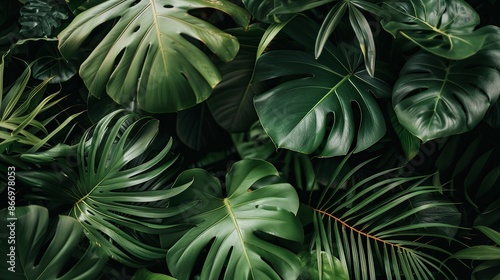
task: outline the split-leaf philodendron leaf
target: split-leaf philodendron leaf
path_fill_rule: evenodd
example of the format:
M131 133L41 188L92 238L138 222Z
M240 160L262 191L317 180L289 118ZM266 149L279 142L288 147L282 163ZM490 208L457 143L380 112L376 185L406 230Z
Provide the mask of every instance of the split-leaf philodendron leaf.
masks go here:
M349 45L340 49L327 43L321 56L316 60L312 54L304 51L281 50L267 52L258 60L255 81L287 77L293 77L255 98L255 106L262 125L277 147L310 154L316 151L319 157L329 157L347 154L356 141L355 153L361 151L377 142L385 133L386 126L383 116L374 96L382 96L390 94L390 85L381 79L370 77L363 64L363 59L358 47ZM299 42L310 42L310 49L314 48L314 36L319 28L314 24L299 17L288 24L284 31L289 30L289 35ZM376 74L387 76L383 69L379 67ZM359 114L360 120L355 120Z
M170 202L172 206L189 201L199 202L193 207L177 218L189 225L196 225L185 233L179 241L168 250L167 259L168 266L174 277L182 280L190 278L197 261L202 265L200 279L298 279L300 264L296 254L270 241L274 238L301 243L303 238L302 226L296 215L299 205L298 197L293 187L287 183L268 183L252 188L258 181L272 177L277 178L278 173L271 163L260 160L241 160L234 164L226 176L225 187L227 195L223 194L220 182L206 171L199 169L186 170L178 178L175 185L183 185L193 180L191 187ZM208 248L208 255L204 255L203 250Z
M475 30L474 29L480 22L479 14L463 0L436 0L412 0L397 0L384 3L384 8L391 16L381 21L383 28L395 37L402 36L429 52L442 57L450 59L464 59L476 53L482 46L490 32L489 27L485 27Z
M84 253L78 257L78 250L81 242L85 237L83 228L79 222L72 217L64 216L59 216L54 228L50 228L49 212L46 208L36 205L18 207L12 212L6 208L0 211L0 218L4 228L0 237L0 247L3 255L0 267L2 271L2 279L8 280L41 279L71 280L76 279L95 279L99 274L107 261L107 257L103 250L95 243L91 242ZM7 261L2 260L7 254ZM13 237L7 239L7 234Z
M214 88L221 80L221 74L208 56L195 45L195 41L202 43L223 61L231 61L238 52L239 46L237 39L197 17L190 15L190 11L207 8L216 9L228 14L241 26L247 26L249 18L248 13L243 9L227 1L209 0L109 0L95 6L79 14L59 36L61 53L66 57L74 55L87 38L103 24L115 20L113 27L80 67L80 74L91 93L98 97L105 92L120 104L126 104L134 100L140 109L150 112L175 112L195 105L207 99Z
M438 57L426 52L421 52L411 57L406 63L402 70L393 90L393 106L400 123L404 126L413 134L425 141L460 133L470 130L482 120L490 106L495 103L500 93L500 28L491 28L492 32L482 49L474 55L464 60L450 60Z

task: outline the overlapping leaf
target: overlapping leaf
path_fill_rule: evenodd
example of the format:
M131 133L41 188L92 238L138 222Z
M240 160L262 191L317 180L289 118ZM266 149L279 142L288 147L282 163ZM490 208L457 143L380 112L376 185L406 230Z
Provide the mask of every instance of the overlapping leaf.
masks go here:
M258 25L253 25L247 30L238 29L226 30L238 38L241 46L238 54L233 61L219 66L223 75L221 83L217 85L207 103L217 123L223 127L227 132L243 132L248 130L251 125L257 118L253 102L254 96L262 91L263 87L262 83L254 83L253 79L255 68L257 48L265 31Z
M390 87L384 80L371 77L363 67L361 53L355 48L337 48L327 44L326 51L317 61L310 53L298 51L272 51L264 54L257 62L256 81L285 77L292 77L274 88L256 97L254 101L259 118L264 128L278 148L284 148L304 153L312 153L316 151L319 156L328 157L347 154L355 141L356 145L354 149L357 153L367 148L379 140L385 133L386 126L381 112L373 95L384 96L389 95ZM288 24L285 31L297 41L311 43L315 41L312 36L319 27L300 17ZM387 75L381 69L377 72L382 76ZM355 115L360 115L361 119L358 123ZM314 47L309 45L309 50Z
M404 126L413 134L425 141L460 133L470 130L482 120L490 106L495 102L500 94L500 29L495 27L495 33L491 34L481 50L469 58L457 61L440 58L432 54L425 52L418 53L409 59L401 71L393 90L393 105L400 123Z
M473 30L480 22L479 14L463 0L397 0L384 2L384 9L390 13L390 17L382 20L382 24L385 30L392 34L394 37L402 36L429 52L442 57L450 59L463 59L468 57L479 51L485 41L487 36L491 33L491 26L484 27L477 30Z
M193 180L193 185L185 192L170 201L172 206L189 201L196 201L196 205L177 218L188 225L195 225L168 251L167 259L168 266L174 277L181 279L189 279L197 261L201 264L200 279L296 279L299 273L299 258L292 252L269 241L279 239L296 242L302 242L303 234L301 223L295 215L298 209L298 198L292 186L286 183L260 184L259 188L252 188L260 179L277 178L278 172L271 164L260 160L243 160L234 164L226 177L225 187L228 195L224 195L219 181L204 170L196 169L185 171L177 178L176 185L182 185ZM208 255L203 255L204 248L208 250Z
M168 199L185 190L189 183L171 189L168 184L174 172L168 170L176 159L168 156L171 142L158 151L154 151L153 141L158 133L158 121L150 118L139 118L131 113L118 117L124 111L118 110L104 117L93 130L88 130L76 148L76 166L62 166L58 173L51 170L33 170L20 173L19 177L32 186L38 198L69 206L69 215L77 219L82 225L90 241L101 246L110 257L129 266L138 267L164 256L165 250L159 248L159 238L157 244L145 240L152 240L170 226L161 224L162 219L179 214L183 208L167 208Z
M140 108L150 112L174 112L190 107L207 99L213 88L221 81L221 76L217 68L206 54L195 45L194 41L200 41L224 61L232 60L238 51L239 45L236 38L222 31L203 20L189 14L191 10L209 8L219 10L230 15L240 26L246 26L249 18L245 10L227 1L191 0L110 0L95 6L79 14L65 30L59 34L61 52L66 57L71 57L91 34L106 22L116 20L110 31L82 65L80 69L80 74L91 93L98 97L107 92L117 103L124 104L134 100Z
M61 111L47 117L40 119L41 114L58 104L61 99L55 99L59 92L52 93L44 98L43 97L47 84L51 81L52 77L46 79L36 86L31 89L28 88L28 83L31 77L32 69L32 65L26 65L25 69L12 85L4 87L5 58L16 45L13 45L10 50L1 57L0 70L0 153L9 152L24 152L31 153L35 152L45 145L52 138L63 129L81 113L74 114L70 116L51 131L47 130L47 126L53 124L55 119ZM25 41L21 41L17 44L21 45Z
M315 231L312 245L318 250L323 250L330 254L337 254L345 270L349 272L349 279L376 279L380 276L384 279L401 279L401 275L408 279L434 279L435 273L441 273L448 278L452 273L441 261L429 252L433 251L452 255L438 246L425 242L426 238L448 240L454 240L448 234L458 227L461 218L455 216L460 214L452 202L434 199L440 195L437 187L424 184L426 177L400 178L389 175L396 170L386 170L358 181L353 180L354 175L370 161L364 162L342 175L346 159L333 171L329 182L319 198L317 206L313 206L314 215L313 220ZM453 217L436 218L434 213L444 209L449 213L453 213ZM411 201L419 201L414 206ZM432 194L432 199L426 198Z
M57 1L39 0L30 0L21 8L19 22L22 27L19 33L22 36L27 38L36 37L46 37L55 36L54 32L61 26L61 21L67 19L68 15L67 11L63 5Z
M13 261L9 264L10 257L0 265L3 272L2 279L8 280L35 279L55 279L59 280L90 279L97 277L107 261L107 256L96 243L90 243L86 249L85 253L76 258L77 252L84 236L83 227L73 218L60 215L54 228L50 229L49 213L47 209L40 206L30 205L32 206L19 207L11 214L5 207L0 213L0 219L4 225L14 225L1 232L0 247L3 253L13 255ZM8 234L14 237L9 239ZM12 252L11 247L16 249ZM13 270L7 269L11 266Z

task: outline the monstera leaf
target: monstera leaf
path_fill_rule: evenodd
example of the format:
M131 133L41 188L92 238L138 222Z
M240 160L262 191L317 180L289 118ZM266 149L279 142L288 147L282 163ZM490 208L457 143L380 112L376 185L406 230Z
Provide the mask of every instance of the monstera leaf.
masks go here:
M487 26L474 31L474 29L480 22L479 16L471 6L462 0L409 0L401 1L389 1L385 3L384 9L389 12L391 16L387 19L382 20L383 28L395 37L400 35L414 43L427 51L439 56L450 59L463 59L468 57L479 51L485 41L486 37L491 33L492 26Z
M255 81L294 76L272 89L256 97L254 101L258 116L265 130L278 147L309 154L317 150L320 157L328 157L347 154L356 140L355 152L364 150L379 140L385 133L386 126L381 112L372 93L383 96L390 92L389 84L378 78L372 78L363 67L362 55L356 48L347 50L327 45L324 54L316 60L312 54L300 51L271 51L265 54L258 60ZM287 25L284 30L298 42L314 42L312 35L318 30L317 26L301 17ZM385 74L381 68L378 74ZM357 123L357 115L361 118ZM355 140L355 130L358 134ZM315 46L309 46L311 50Z
M178 197L171 200L171 205L192 201L198 202L195 206L178 217L187 224L196 225L184 234L181 239L170 248L167 255L168 266L174 277L181 279L189 279L197 260L202 263L200 279L239 279L297 279L299 272L299 259L296 254L271 242L276 239L298 242L302 242L303 232L300 222L295 215L299 209L298 197L292 186L287 183L259 183L259 187L253 186L261 180L272 178L279 179L277 170L269 163L259 160L243 160L234 164L226 177L226 187L227 195L224 195L219 181L204 170L194 169L183 172L178 178L175 185L183 185L193 180L193 185L185 192ZM208 256L203 253L204 249L208 249Z
M230 15L239 24L243 26L247 25L249 18L245 10L227 1L199 0L111 0L102 3L80 13L65 30L59 34L60 48L63 55L68 58L74 54L93 31L105 23L116 19L114 26L81 66L79 73L92 94L98 97L106 92L118 103L125 104L135 99L140 109L151 112L174 112L190 107L207 99L211 92L221 79L221 75L208 56L193 43L201 42L224 61L232 60L238 51L239 45L236 38L222 31L203 20L189 14L191 10L208 8L217 9Z
M490 106L495 102L500 93L500 29L496 28L495 36L489 36L482 49L472 57L458 61L444 59L425 52L419 53L410 58L403 68L393 90L393 105L400 123L404 126L413 134L425 141L460 133L470 130L482 120Z
M64 6L57 1L39 0L30 0L21 8L19 22L22 27L19 34L24 37L32 37L55 36L54 31L61 26L61 21L68 18L68 14Z
M226 30L238 38L241 46L238 54L234 60L219 66L224 77L219 85L214 89L213 93L207 101L209 108L218 124L222 126L227 132L242 132L247 131L253 122L257 120L257 116L253 104L253 99L255 95L263 91L263 83L253 83L252 79L254 75L257 52L260 40L263 36L264 32L260 25L251 25L248 30L239 29Z
M158 234L164 231L167 225L161 225L161 219L178 214L183 209L169 208L167 199L183 191L189 184L169 188L168 181L175 173L169 169L176 159L168 156L171 141L157 151L153 149L156 145L153 141L158 133L158 121L150 118L140 118L133 114L126 114L122 116L123 110L118 110L104 117L93 129L86 132L76 149L76 160L75 165L61 166L59 173L52 170L33 170L18 174L20 178L33 187L33 192L40 199L44 199L67 206L70 210L68 214L78 220L82 225L90 241L97 244L113 259L132 267L140 267L164 256L165 250L160 248ZM158 244L151 241L156 239Z
M77 258L75 253L84 237L83 227L73 218L65 216L59 216L55 228L51 230L49 226L49 213L47 209L40 206L30 205L32 206L18 207L13 213L4 208L0 213L0 219L4 225L14 225L2 231L2 236L0 240L0 246L4 254L9 254L14 257L12 259L9 255L7 261L1 261L0 267L3 272L2 279L8 280L35 279L53 279L62 280L85 279L93 279L97 277L107 261L106 254L94 243L89 244L85 253ZM8 239L6 235L10 233L15 239Z

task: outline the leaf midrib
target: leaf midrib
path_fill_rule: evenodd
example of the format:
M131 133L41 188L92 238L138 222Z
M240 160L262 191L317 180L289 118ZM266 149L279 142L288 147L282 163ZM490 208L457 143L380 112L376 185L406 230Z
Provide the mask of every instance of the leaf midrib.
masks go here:
M242 232L241 231L240 227L234 213L232 209L232 207L228 198L224 198L224 204L227 210L228 214L229 214L234 225L236 231L240 240L243 251L243 253L247 261L252 277L252 279L256 279L254 275L252 267L246 248Z
M322 102L332 94L336 92L339 87L347 81L349 81L351 77L354 74L350 73L343 77L341 81L340 81L333 87L309 110L294 127L283 139L281 142L282 142L286 141L289 136L294 134L293 133L294 131L297 127L303 120L307 118L307 116L311 114Z

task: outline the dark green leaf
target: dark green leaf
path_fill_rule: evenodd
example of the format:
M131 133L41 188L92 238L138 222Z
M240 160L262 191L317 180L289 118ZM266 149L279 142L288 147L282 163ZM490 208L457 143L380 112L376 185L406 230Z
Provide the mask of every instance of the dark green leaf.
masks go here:
M257 1L251 0L242 0L242 2L250 13L258 20L263 22L270 23L276 23L281 22L291 17L291 15L277 15L270 12L277 7L279 7L287 4L291 1L287 0L261 0Z
M350 53L343 49L327 45L324 54L317 60L309 53L297 51L272 51L265 54L258 60L255 82L280 77L295 77L256 97L255 104L259 118L264 128L278 148L284 148L303 153L311 153L318 151L318 156L327 157L347 154L355 142L355 151L359 152L371 146L385 134L385 122L373 95L387 95L390 90L390 86L381 79L370 77L362 65L362 55L355 49ZM285 30L298 41L313 42L311 34L318 29L316 25L300 17L288 24ZM362 120L356 121L358 115Z
M433 207L427 208L420 211L411 217L411 224L432 223L440 223L454 226L455 227L432 228L425 230L429 233L434 233L447 236L451 238L455 237L457 230L460 225L462 217L461 213L458 210L455 205L444 196L436 193L436 194L423 195L413 198L408 201L412 209L414 209L424 205L433 205Z
M264 32L259 26L252 26L248 31L236 30L230 32L238 38L241 45L240 51L234 60L220 66L222 77L221 83L216 86L211 96L207 101L209 108L218 124L231 133L247 131L252 124L257 120L257 117L253 103L254 96L263 91L263 83L253 83L254 68L255 64L257 47Z
M131 280L175 280L175 278L163 274L155 273L152 272L144 268L138 270L137 271L134 275Z
M489 34L492 33L492 26L484 27L475 31L474 29L480 22L479 15L463 0L394 0L384 2L384 9L390 13L390 17L381 21L383 28L395 37L402 36L431 53L449 59L464 59L474 54L479 51Z
M500 28L496 28L495 36L491 35L481 50L476 54L467 59L456 61L437 57L429 53L421 52L411 57L406 63L402 70L393 90L393 105L400 123L404 126L413 134L425 141L460 133L470 130L478 124L483 118L491 104L495 102L500 94Z
M83 228L80 223L71 217L59 216L53 229L49 228L49 213L47 209L39 206L17 207L13 214L5 208L0 212L0 219L5 227L0 237L0 247L4 256L7 255L7 261L2 261L0 265L2 272L2 279L8 280L35 279L55 279L62 280L85 279L93 279L98 276L107 261L107 257L97 244L93 242L87 247L85 253L78 257L76 253L79 249L81 242L85 237ZM7 241L14 240L14 242Z
M248 132L244 133L235 133L231 135L234 145L237 149L238 153L242 159L258 159L267 160L270 156L276 152L274 145L268 136L263 129L259 122L257 120L250 128Z
M226 132L215 122L206 103L202 103L183 111L179 112L177 118L176 127L177 135L182 142L191 149L199 151L210 146L221 146L221 138L224 136L228 136Z
M68 14L64 6L57 1L45 0L30 0L21 8L19 22L22 27L19 33L22 36L26 38L39 37L49 37L57 34L56 29L61 26L61 21L68 18Z
M399 122L393 108L388 108L388 112L390 121L398 139L404 153L406 160L410 161L417 155L420 149L421 141L417 137L412 134L403 126Z

